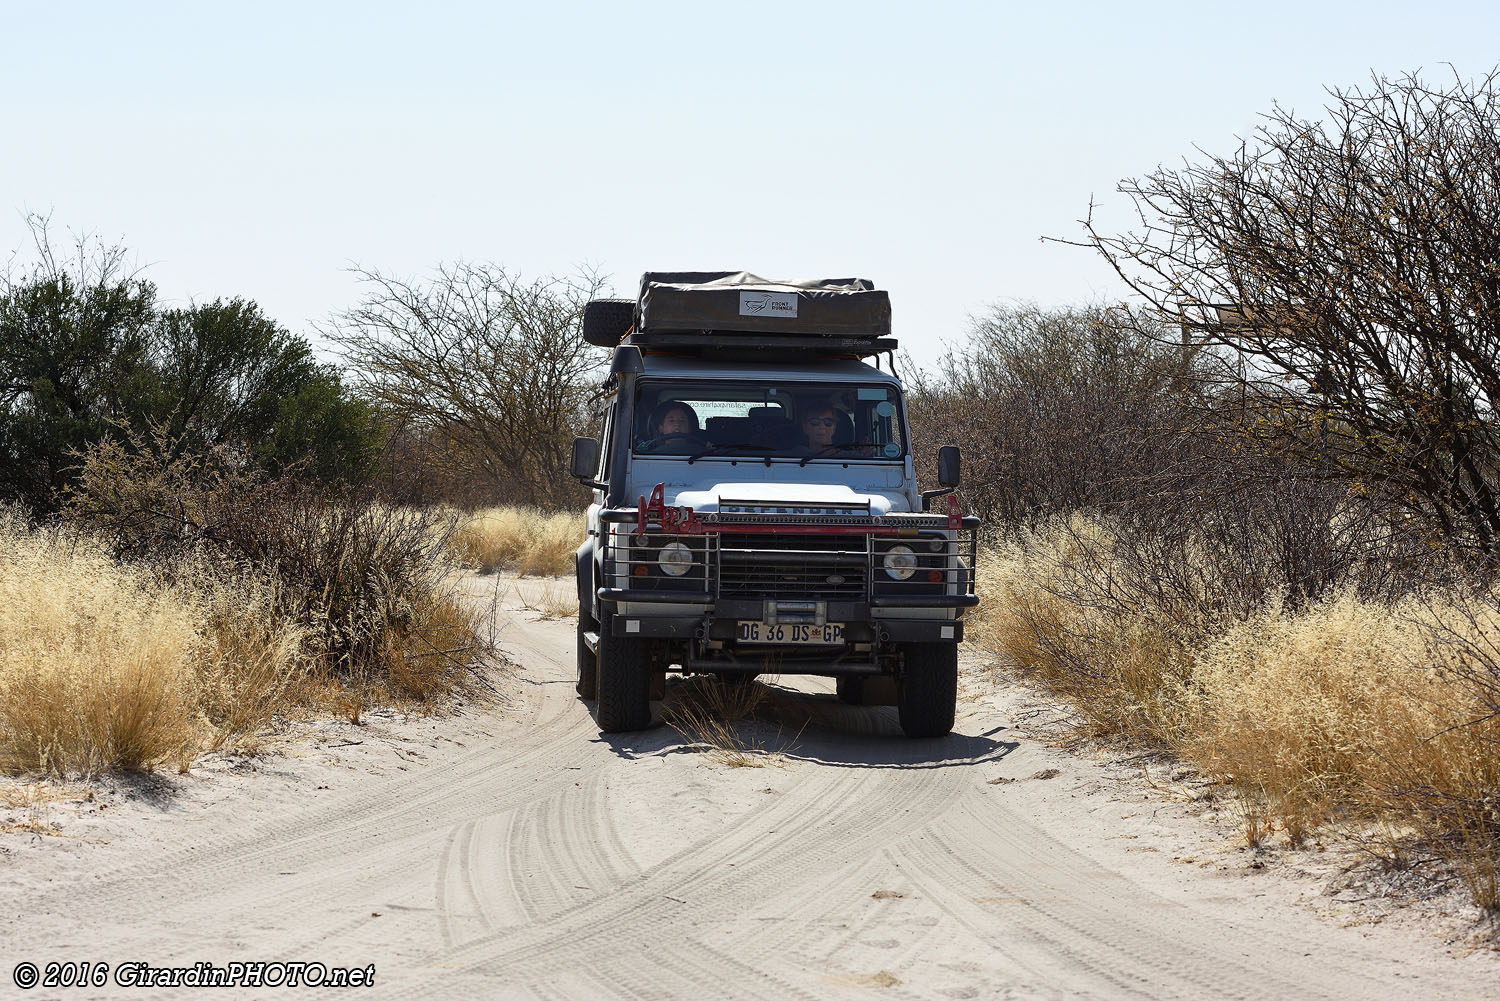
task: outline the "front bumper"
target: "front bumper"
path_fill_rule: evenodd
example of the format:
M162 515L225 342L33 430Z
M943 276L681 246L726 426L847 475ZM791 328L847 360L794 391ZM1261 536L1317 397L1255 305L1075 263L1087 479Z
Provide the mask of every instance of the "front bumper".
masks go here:
M706 641L722 643L733 646L740 620L761 620L759 615L722 615L717 609L697 615L674 614L645 616L611 615L612 633L618 636ZM830 609L826 620L843 624L846 646L862 644L877 646L887 643L934 642L961 642L964 637L964 624L962 619L868 617L861 619L841 616L840 612ZM782 652L788 649L812 650L817 648L789 648L758 645L752 648L738 648L744 653Z
M962 641L964 611L979 604L974 589L978 519L924 514L874 517L800 515L692 515L692 511L650 506L602 511L604 550L599 601L614 612L609 618L614 635L686 641L684 667L763 665L772 658L784 673L868 673L882 670L894 644ZM746 621L843 625L845 642L839 648L738 643L738 625ZM882 558L896 547L903 548L914 564L908 579L886 574ZM679 560L673 575L661 555L670 548Z

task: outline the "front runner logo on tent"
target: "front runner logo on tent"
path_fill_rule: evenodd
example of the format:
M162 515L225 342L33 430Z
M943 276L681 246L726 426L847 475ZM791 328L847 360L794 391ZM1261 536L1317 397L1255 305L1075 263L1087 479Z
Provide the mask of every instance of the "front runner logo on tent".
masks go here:
M790 318L796 318L798 314L796 293L755 292L741 291L739 314L743 316L767 315Z

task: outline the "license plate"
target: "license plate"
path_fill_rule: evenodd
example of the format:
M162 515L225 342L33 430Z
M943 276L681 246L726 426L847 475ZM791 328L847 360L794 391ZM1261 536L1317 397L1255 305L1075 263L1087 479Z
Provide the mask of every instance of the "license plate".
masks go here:
M740 643L796 645L842 645L844 625L840 623L828 623L820 626L805 624L770 624L760 621L741 620L738 625L738 639Z

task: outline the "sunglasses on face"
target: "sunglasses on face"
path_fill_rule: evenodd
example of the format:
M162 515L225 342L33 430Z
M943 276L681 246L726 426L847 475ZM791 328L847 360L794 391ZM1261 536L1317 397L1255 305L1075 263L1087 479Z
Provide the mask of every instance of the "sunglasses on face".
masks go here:
M807 426L816 427L821 427L830 428L836 425L835 419L831 418L807 418L804 422Z

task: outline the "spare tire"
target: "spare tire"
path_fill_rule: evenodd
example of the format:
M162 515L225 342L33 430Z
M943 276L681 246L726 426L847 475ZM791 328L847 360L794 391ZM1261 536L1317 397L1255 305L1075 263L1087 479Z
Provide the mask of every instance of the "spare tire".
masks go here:
M636 301L629 299L595 299L585 305L583 316L583 338L588 344L604 347L616 347L635 324Z

